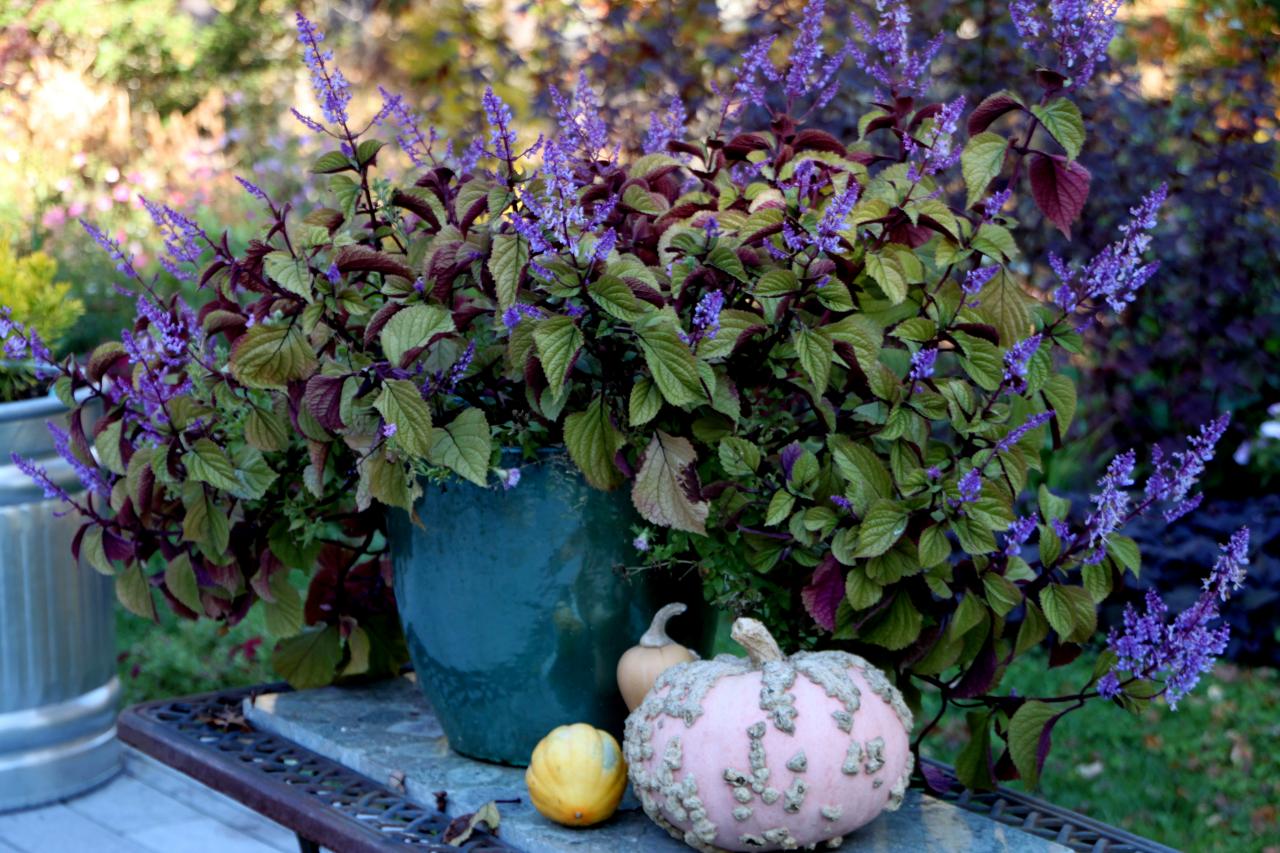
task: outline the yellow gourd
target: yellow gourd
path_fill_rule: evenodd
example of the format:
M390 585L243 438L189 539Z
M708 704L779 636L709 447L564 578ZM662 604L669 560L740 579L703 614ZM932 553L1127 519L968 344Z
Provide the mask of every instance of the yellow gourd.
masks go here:
M537 744L526 772L526 782L533 805L544 817L567 826L589 826L608 819L616 810L627 784L627 769L618 743L610 734L583 723L557 727Z
M633 711L641 703L660 675L671 666L695 660L699 657L687 648L671 640L665 632L667 620L687 610L683 603L672 603L661 608L654 617L650 626L637 645L627 650L619 660L617 667L617 679L620 691L629 711Z

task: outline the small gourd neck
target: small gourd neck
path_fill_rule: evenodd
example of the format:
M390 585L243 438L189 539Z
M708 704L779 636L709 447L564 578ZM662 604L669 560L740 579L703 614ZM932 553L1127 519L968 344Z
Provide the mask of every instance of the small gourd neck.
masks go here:
M640 639L638 645L647 648L661 648L675 643L666 633L666 624L672 618L686 611L687 607L682 603L675 602L662 607L655 615L648 629Z
M752 664L757 667L762 667L765 663L784 660L785 656L776 642L764 625L758 620L742 616L734 621L731 631L731 638L745 649Z

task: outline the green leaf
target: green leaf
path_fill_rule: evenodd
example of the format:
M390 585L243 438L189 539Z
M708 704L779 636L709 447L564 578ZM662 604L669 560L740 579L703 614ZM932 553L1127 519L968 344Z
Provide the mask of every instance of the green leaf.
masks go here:
M305 260L295 258L287 252L275 251L267 254L263 259L264 269L267 275L283 288L288 291L304 298L307 302L311 302L313 297L312 278Z
M1071 504L1070 500L1053 495L1043 482L1038 488L1038 506L1043 518L1047 522L1054 520L1059 520L1067 518Z
M794 507L795 501L794 495L784 489L779 489L772 497L766 511L766 517L765 522L767 526L777 526L787 519Z
M331 625L309 629L300 634L280 640L272 654L272 664L275 671L282 676L296 689L308 689L324 686L332 682L342 655L340 631L337 626Z
M385 143L380 140L374 139L365 139L358 144L355 153L357 162L362 165L372 162Z
M246 441L252 446L263 452L271 452L283 450L289 445L292 433L286 420L273 410L265 407L255 406L246 419L244 428Z
M231 460L235 469L237 488L230 492L237 497L247 500L260 500L279 476L266 462L261 452L246 445L240 445L231 453Z
M536 322L533 335L538 356L548 383L553 393L557 393L567 380L569 372L578 353L583 345L584 339L581 331L571 318L564 316L552 316Z
M187 482L183 488L183 503L186 511L183 520L183 539L201 545L209 556L218 557L225 553L229 544L230 522L222 507L210 500L203 486L196 482Z
M1081 112L1073 102L1065 98L1057 98L1044 105L1032 105L1031 110L1054 138L1065 149L1069 161L1075 160L1079 155L1084 143L1086 134Z
M893 500L877 499L871 505L862 522L859 533L856 557L870 557L885 553L893 546L906 530L908 516L902 506Z
M264 598L262 602L265 627L270 635L277 638L289 637L295 635L302 629L304 612L302 599L298 591L289 580L289 571L275 571L270 580L270 590L274 601Z
M1052 584L1040 591L1039 601L1049 624L1063 640L1074 642L1082 642L1092 637L1096 629L1096 607L1088 592L1080 587L1057 584Z
M373 406L389 424L394 424L396 428L394 439L398 446L417 458L425 458L430 451L432 440L432 419L430 407L423 399L421 392L415 383L409 380L392 380L385 381L382 390Z
M834 347L831 339L817 331L806 329L799 329L794 335L794 342L801 367L815 387L816 393L820 395L825 392L829 381L832 359L834 355Z
M724 245L718 245L708 254L707 261L709 265L729 274L737 280L745 283L749 282L744 265L734 250Z
M1029 337L1033 330L1030 309L1032 301L1021 289L1010 275L1003 269L982 288L978 297L980 315L999 331L1001 344L1007 348Z
M710 508L706 501L692 497L688 488L690 478L696 483L696 453L693 446L686 438L672 436L658 429L653 436L645 452L643 462L636 476L632 492L632 501L641 516L652 523L705 536L705 524Z
M1083 587L1095 604L1099 604L1111 595L1113 585L1112 571L1109 562L1104 561L1097 563L1085 562L1081 568Z
M653 322L637 329L646 363L654 381L666 400L674 406L684 406L705 401L708 396L700 381L696 362L687 345L681 340L672 322Z
M905 274L895 255L887 254L868 253L865 258L866 268L868 273L884 292L892 304L896 305L902 303L906 298L908 291L908 282Z
M439 334L453 332L455 328L452 316L448 310L438 305L414 304L396 313L381 330L380 339L384 352L394 367L403 367L405 356L412 351L426 347L432 338Z
M721 464L727 475L734 477L743 477L752 475L756 472L761 461L761 452L756 445L744 439L730 436L721 440L718 449L718 453Z
M1037 787L1045 753L1049 751L1051 731L1061 713L1048 704L1037 701L1027 701L1021 705L1010 720L1007 738L1010 756L1023 782L1030 788Z
M493 236L491 253L488 262L488 269L494 280L499 310L504 311L515 304L520 277L529 261L529 253L528 244L516 234L499 234Z
M115 580L115 590L118 601L129 611L153 622L158 620L149 582L140 565L136 563L129 563L117 574Z
M163 574L166 587L171 595L184 606L199 615L205 613L200 599L198 583L189 558L186 553L181 553L168 563Z
M989 791L997 788L992 774L990 721L993 712L974 711L966 714L970 737L963 749L956 756L955 769L958 780L967 788L974 791Z
M612 275L603 275L589 285L588 292L593 301L612 317L630 323L644 316L647 312L646 307L647 303L642 303L623 279Z
M1020 655L1041 643L1048 634L1049 626L1039 607L1033 601L1028 599L1026 605L1024 618L1018 632L1015 644L1015 655Z
M1106 552L1122 566L1137 577L1141 566L1141 553L1138 545L1132 538L1114 533L1107 541Z
M238 338L231 351L230 366L232 374L241 384L253 388L284 390L289 382L307 379L316 371L317 363L314 351L296 323L283 325L255 325Z
M960 358L961 365L970 378L984 390L995 391L1002 383L1004 370L1002 357L998 348L985 340L958 332L953 335L960 342L965 354Z
M651 379L644 377L636 381L631 390L629 404L629 422L632 427L640 426L652 420L659 412L663 401L662 394Z
M443 465L469 481L481 487L485 486L491 453L491 432L483 411L474 407L461 411L448 425L432 428L427 457L432 464Z
M669 206L663 196L650 192L639 184L630 184L623 192L621 203L640 213L657 216L665 212Z
M964 595L953 614L949 629L956 638L962 637L975 627L982 623L987 615L987 607L984 601L978 596L970 592Z
M616 488L622 481L622 475L614 463L614 454L626 442L623 434L614 427L603 397L595 396L586 411L566 416L563 429L565 441L570 456L592 486L607 491Z
M893 483L889 472L880 458L869 448L845 436L833 434L828 437L828 447L838 471L849 485L853 495L852 500L858 513L864 513L874 499L891 497L893 493Z
M992 610L999 616L1004 617L1016 607L1024 599L1018 587L1006 578L994 572L987 572L983 577L984 588L987 600Z
M846 578L846 596L853 610L864 610L878 603L883 596L884 588L867 577L866 573L856 568L849 572Z
M126 472L126 468L121 451L120 446L123 422L118 420L111 423L93 439L99 462L110 471L115 474L123 476Z
M201 438L194 443L192 450L183 455L183 462L191 480L208 484L219 490L230 492L238 491L240 487L235 468L223 449L208 438Z
M82 557L97 571L106 576L111 577L116 574L116 568L106 556L103 540L103 527L94 525L87 529L82 539L80 552Z
M923 618L905 591L899 591L885 613L879 617L869 629L860 634L859 639L893 651L905 648L916 640L922 628Z
M1011 232L1005 227L988 222L981 225L971 242L972 248L999 262L1006 262L1016 259L1020 254Z
M940 524L923 529L917 544L918 559L921 566L927 568L938 564L949 558L952 550L944 529Z
M983 198L991 181L999 175L1002 169L1008 144L1005 138L994 133L984 132L972 137L966 145L961 156L962 173L968 190L966 207L971 207Z
M1054 419L1058 425L1059 434L1065 438L1074 418L1077 406L1077 399L1075 386L1071 379L1061 374L1057 374L1050 377L1045 383L1040 392L1055 413Z
M786 269L770 269L760 276L754 285L753 293L758 297L780 297L798 291L800 282L794 272Z
M346 171L356 171L355 167L346 155L339 151L330 151L323 154L312 163L310 171L319 174L329 174Z

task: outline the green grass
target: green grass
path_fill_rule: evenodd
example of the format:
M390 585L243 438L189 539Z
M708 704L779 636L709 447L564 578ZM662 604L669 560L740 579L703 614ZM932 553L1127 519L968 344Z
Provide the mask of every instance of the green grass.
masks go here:
M1192 851L1280 851L1280 671L1265 668L1247 669L1222 664L1173 712L1157 703L1138 718L1110 705L1096 702L1066 717L1055 727L1053 746L1037 796L1176 848ZM269 666L270 640L265 638L252 662L236 649L251 638L267 636L256 614L226 634L207 621L192 624L164 612L157 627L121 611L117 621L121 656L120 671L127 703L276 680ZM1004 683L1029 696L1071 692L1088 677L1089 668L1084 661L1050 671L1043 658L1027 657L1013 666ZM925 753L950 763L966 736L962 716L948 717Z
M1037 796L1073 810L1180 849L1200 851L1280 851L1280 671L1265 668L1249 669L1220 664L1173 713L1161 702L1136 717L1110 704L1095 702L1066 717L1054 728L1052 747ZM1082 659L1070 666L1049 670L1043 658L1025 658L1013 667L1004 682L1026 695L1055 695L1073 692L1088 678L1091 666ZM967 735L962 716L949 714L940 734L924 751L950 763Z
M278 680L272 673L269 661L271 645L257 610L238 626L226 632L210 621L192 622L180 619L161 606L159 625L154 625L117 607L116 619L119 672L125 704ZM257 637L263 638L249 660L246 656L243 644Z

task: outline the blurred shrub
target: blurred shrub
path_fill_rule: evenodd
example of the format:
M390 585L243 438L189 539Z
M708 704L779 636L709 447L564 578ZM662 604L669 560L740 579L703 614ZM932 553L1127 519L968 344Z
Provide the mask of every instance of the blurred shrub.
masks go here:
M69 297L70 285L56 281L57 262L42 251L19 257L8 234L0 233L0 304L8 309L3 317L6 327L10 319L37 333L52 346L63 339L67 332L85 312L81 300ZM10 361L0 356L0 401L5 402L24 398L41 392L42 384L37 380L32 364L25 361Z

